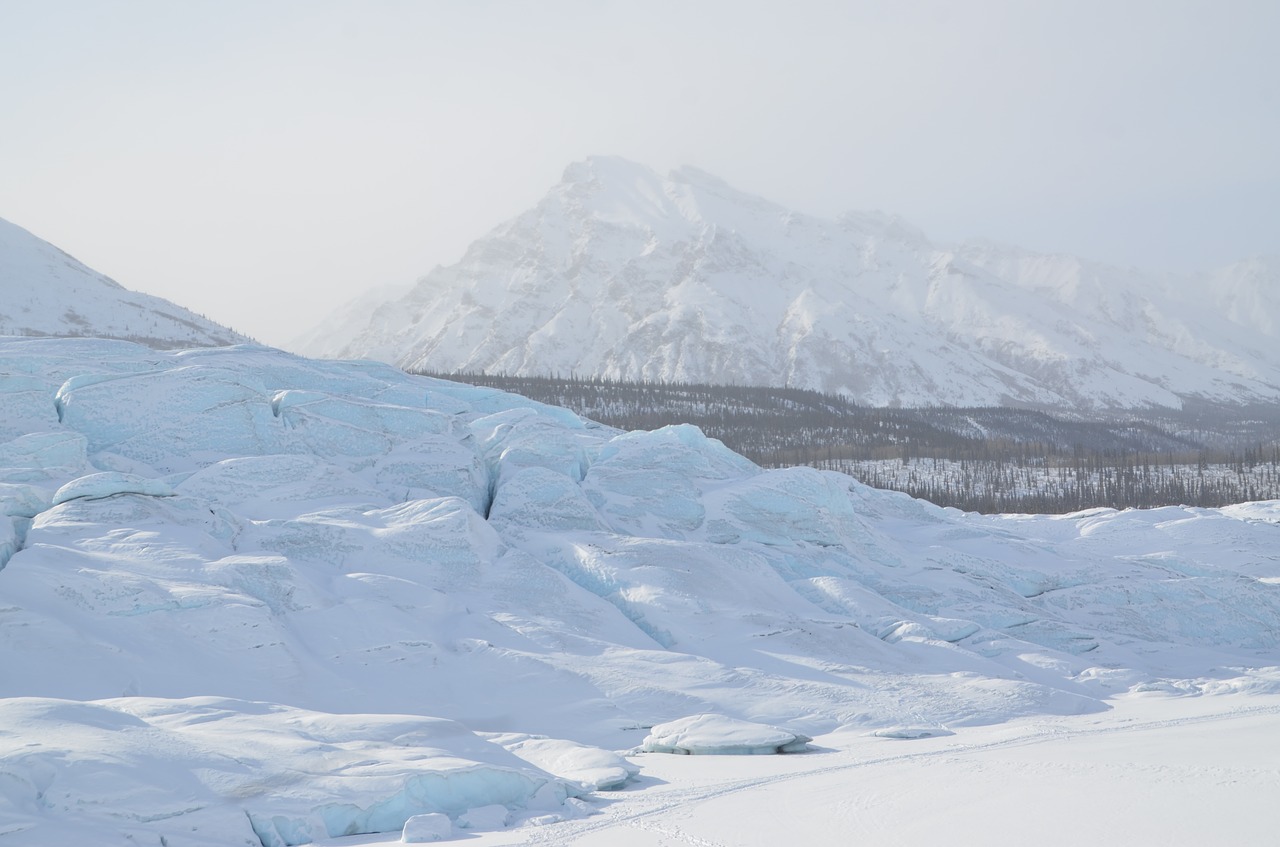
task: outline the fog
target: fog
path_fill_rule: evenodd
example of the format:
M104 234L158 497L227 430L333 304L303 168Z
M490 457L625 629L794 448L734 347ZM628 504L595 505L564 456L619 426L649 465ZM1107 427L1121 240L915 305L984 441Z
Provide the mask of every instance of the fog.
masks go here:
M880 209L902 215L939 241L977 237L1149 268L1192 270L1280 248L1280 64L1274 49L1280 6L1271 2L721 2L170 2L142 0L120 3L0 1L0 213L131 288L166 297L270 344L285 344L335 307L373 286L409 283L435 265L455 262L472 239L536 202L570 162L596 153L622 155L661 170L692 163L739 187L805 212L831 216L850 209Z

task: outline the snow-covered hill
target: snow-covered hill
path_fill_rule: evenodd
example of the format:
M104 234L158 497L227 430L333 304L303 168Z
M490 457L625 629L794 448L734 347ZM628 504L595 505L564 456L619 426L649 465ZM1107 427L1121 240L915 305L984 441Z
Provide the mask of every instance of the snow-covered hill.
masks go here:
M229 345L249 340L164 299L128 290L18 226L0 219L0 335L97 337L125 339L158 348Z
M355 310L349 323L298 349L308 354L367 357L433 371L480 370L524 375L577 374L618 378L793 386L844 393L865 404L1043 405L1083 407L1177 406L1187 396L1233 401L1280 400L1279 306L1275 293L1280 261L1260 258L1207 274L1167 276L984 244L939 247L902 220L880 214L849 214L833 221L804 215L738 191L706 173L688 167L664 176L617 158L594 158L573 165L538 205L475 242L458 264L433 270L408 294L373 311Z
M1076 715L1104 710L1113 696L1280 692L1280 503L1039 517L964 515L808 468L763 471L687 426L626 434L502 392L407 375L380 363L311 361L253 346L162 353L122 341L79 339L0 339L0 832L7 844L289 845L346 833L398 831L413 815L440 815L418 824L479 831L582 815L590 788L625 780L628 766L602 749L638 748L652 725L706 713L804 734L882 730L906 739L1032 715Z

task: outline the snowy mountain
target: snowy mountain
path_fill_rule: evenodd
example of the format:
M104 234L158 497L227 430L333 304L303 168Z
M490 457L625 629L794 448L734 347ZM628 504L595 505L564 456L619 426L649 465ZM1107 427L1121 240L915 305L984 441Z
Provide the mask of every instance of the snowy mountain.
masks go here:
M128 290L18 226L0 219L0 335L97 337L126 339L157 348L227 345L250 340L164 299Z
M1277 347L1279 260L1258 258L1209 274L1166 276L985 244L938 246L902 220L880 214L849 214L832 221L805 215L740 192L696 168L682 168L665 177L617 158L594 158L573 165L538 205L475 242L458 264L433 270L408 294L325 334L324 340L298 348L308 354L373 358L420 370L498 372L521 375L575 374L619 378L794 386L841 393L871 405L1035 405L1083 407L1177 406L1187 396L1234 402L1280 400L1280 352Z
M623 784L648 761L609 750L765 751L803 747L803 736L824 738L809 767L831 775L834 751L873 731L888 739L981 738L980 725L1103 713L1114 702L1193 695L1201 714L1215 694L1268 698L1280 693L1280 502L1217 509L1097 510L1065 516L982 516L944 509L808 468L763 471L687 425L625 434L510 394L416 376L377 363L312 361L253 346L162 353L119 340L0 339L0 833L7 844L291 845L361 833L405 833L404 841L531 824L537 843L569 843L544 828L606 808L591 792ZM628 796L656 794L650 816L701 796L663 770ZM743 789L763 784L743 770L734 777ZM845 829L829 837L804 843L846 843ZM1252 770L1241 782L1271 786Z
M411 286L389 284L373 288L339 307L324 318L321 322L286 345L286 349L307 350L310 356L321 358L339 358L344 345L348 342L352 334L367 323L375 312L387 302L397 300L409 292Z

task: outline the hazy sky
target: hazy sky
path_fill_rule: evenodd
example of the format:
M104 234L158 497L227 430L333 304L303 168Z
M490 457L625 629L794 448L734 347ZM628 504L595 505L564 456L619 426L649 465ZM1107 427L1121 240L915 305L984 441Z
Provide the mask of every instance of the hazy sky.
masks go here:
M956 0L949 2L601 2L322 2L318 0L0 0L0 213L131 288L167 297L268 343L284 344L369 287L405 283L459 258L469 241L536 202L570 162L594 153L622 155L664 171L685 163L709 170L737 187L816 215L875 208L900 214L942 242L975 236L1149 268L1194 269L1280 248L1280 1Z

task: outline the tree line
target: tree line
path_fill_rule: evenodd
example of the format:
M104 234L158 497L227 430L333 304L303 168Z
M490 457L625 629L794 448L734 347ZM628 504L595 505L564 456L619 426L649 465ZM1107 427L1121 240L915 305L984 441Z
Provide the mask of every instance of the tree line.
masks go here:
M842 396L801 389L674 382L628 381L576 376L513 376L470 372L427 375L501 389L572 410L585 417L625 430L655 429L668 424L690 423L763 467L809 466L847 473L865 483L970 511L1062 513L1100 506L1117 508L1180 505L1211 507L1252 500L1280 498L1280 409L1228 407L1123 412L1094 418L1038 410L996 407L961 408L951 407L894 408L861 406Z

